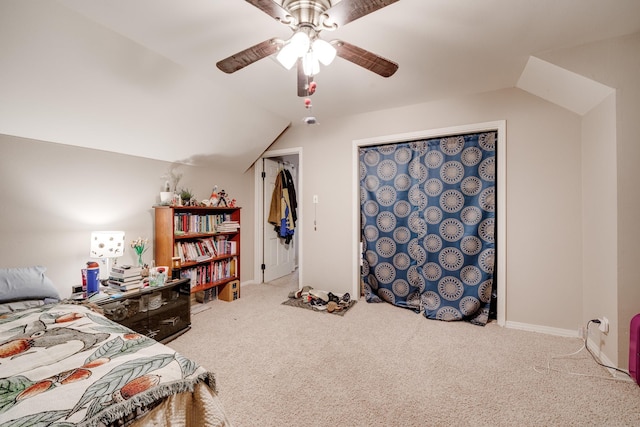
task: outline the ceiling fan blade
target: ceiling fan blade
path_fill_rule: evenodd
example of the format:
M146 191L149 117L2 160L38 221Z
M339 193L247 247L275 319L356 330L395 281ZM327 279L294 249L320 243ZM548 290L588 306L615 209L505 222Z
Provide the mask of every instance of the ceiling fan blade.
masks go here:
M302 60L301 58L298 58L297 63L297 92L299 97L308 97L314 94L309 92L309 85L313 80L313 76L307 76L304 72Z
M382 8L392 4L400 0L343 0L338 3L327 10L325 13L329 21L325 23L331 25L334 24L339 27L362 17Z
M271 55L278 51L284 44L282 40L274 38L257 44L217 62L216 66L222 71L229 74L239 70L261 59Z
M336 54L340 57L369 70L383 77L390 77L397 71L398 67L396 63L381 57L371 52L346 42L339 40L334 40L330 42L336 49Z
M246 1L267 14L277 20L285 24L289 24L292 22L293 18L290 13L279 4L271 0L244 0Z

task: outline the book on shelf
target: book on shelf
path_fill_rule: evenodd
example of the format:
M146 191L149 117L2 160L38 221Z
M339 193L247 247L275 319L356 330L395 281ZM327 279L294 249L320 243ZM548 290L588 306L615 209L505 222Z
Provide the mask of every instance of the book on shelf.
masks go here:
M215 233L215 224L221 221L218 215L210 214L202 215L184 212L178 212L174 214L174 233L181 233L188 234L192 233L207 234L211 234Z
M203 262L218 256L219 251L217 248L217 242L214 241L213 238L209 237L196 240L197 241L184 241L176 242L174 246L174 252L181 260L181 262Z
M228 240L227 236L224 235L216 237L215 245L217 253L226 255L235 254L237 249L237 245L236 241Z
M216 226L216 231L219 232L235 232L240 228L239 221L225 220Z
M202 286L222 280L235 277L237 271L236 267L237 261L237 257L233 257L231 258L212 262L212 263L195 266L184 269L180 271L181 278L190 278L190 284L191 288Z

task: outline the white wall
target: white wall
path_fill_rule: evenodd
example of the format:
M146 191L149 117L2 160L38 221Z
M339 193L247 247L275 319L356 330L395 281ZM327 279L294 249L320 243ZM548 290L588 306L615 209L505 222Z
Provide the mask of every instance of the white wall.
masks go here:
M618 366L624 367L628 364L629 324L633 315L640 313L640 286L637 273L639 259L640 226L637 217L640 210L640 167L640 145L637 140L640 133L640 78L640 32L632 35L546 53L541 58L616 89L615 107L616 111L616 187L608 189L617 193L617 285L617 318L611 326L618 327ZM596 295L594 303L604 315L609 307L598 305L603 295ZM614 293L608 291L605 301Z
M0 212L0 268L39 265L47 266L47 273L63 297L69 295L71 286L81 284L80 270L89 259L90 232L100 230L124 230L127 245L138 236L149 239L150 247L144 258L148 263L153 257L153 205L159 202L159 193L164 183L162 176L173 164L166 162L9 136L0 134L0 193L2 197L2 208ZM177 169L185 173L179 186L192 189L199 200L208 198L215 183L237 201L241 209L241 281L250 281L253 277L253 176L217 168L200 168L181 165ZM134 252L128 245L120 263L135 263Z
M507 128L507 321L523 323L576 331L582 320L581 172L580 161L581 120L579 116L517 89L507 89L494 92L348 117L329 123L319 116L320 126L296 126L287 131L271 148L280 149L302 146L305 154L304 187L299 190L305 214L304 237L301 247L304 257L305 285L340 292L351 291L351 279L355 261L351 239L355 232L351 226L353 197L350 184L352 171L351 149L353 140L506 119ZM318 193L320 202L317 206L317 232L313 228L314 207L310 197Z
M610 334L601 334L595 325L590 326L590 339L599 344L601 350L609 360L618 361L618 338L619 328L617 316L618 308L618 279L617 268L618 256L617 245L618 241L617 200L616 151L616 124L615 93L583 117L582 122L582 159L583 229L583 278L584 288L582 325L586 325L589 320L605 316L610 322Z

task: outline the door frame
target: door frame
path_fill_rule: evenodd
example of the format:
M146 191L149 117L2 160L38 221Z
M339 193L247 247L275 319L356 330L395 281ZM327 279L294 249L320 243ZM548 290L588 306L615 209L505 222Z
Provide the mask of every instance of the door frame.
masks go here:
M437 138L468 133L473 133L489 131L497 131L498 135L496 156L497 164L497 198L496 203L497 241L497 262L496 266L497 288L497 324L505 327L506 319L506 301L507 297L506 268L507 241L506 232L506 120L495 121L450 127L368 138L366 139L353 140L352 149L352 193L353 207L352 228L355 234L352 239L353 263L353 289L354 295L360 295L360 283L361 249L360 222L361 218L359 174L359 148L374 145L398 143L419 139Z
M297 248L298 282L303 284L303 225L304 221L303 208L303 202L304 198L303 191L303 150L301 146L292 148L267 151L256 161L254 169L254 190L255 198L254 202L255 234L254 257L255 261L254 270L255 283L263 283L263 276L261 266L264 259L264 233L265 213L263 212L264 200L264 189L261 164L263 158L270 158L295 155L298 157L296 190L297 206L297 221L295 232L297 235Z

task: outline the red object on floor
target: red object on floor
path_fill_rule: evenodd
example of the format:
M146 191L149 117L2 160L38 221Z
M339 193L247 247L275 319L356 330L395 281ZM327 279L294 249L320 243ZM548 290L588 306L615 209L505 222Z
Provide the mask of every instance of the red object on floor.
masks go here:
M631 319L630 326L629 360L629 373L639 386L640 384L640 314L637 314Z

